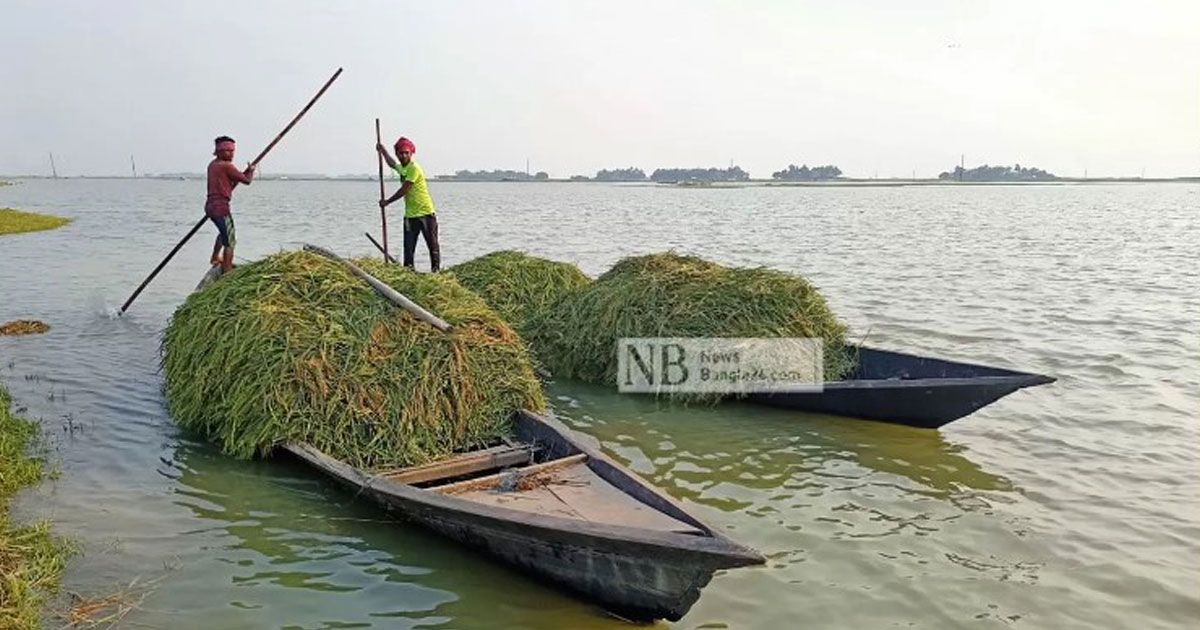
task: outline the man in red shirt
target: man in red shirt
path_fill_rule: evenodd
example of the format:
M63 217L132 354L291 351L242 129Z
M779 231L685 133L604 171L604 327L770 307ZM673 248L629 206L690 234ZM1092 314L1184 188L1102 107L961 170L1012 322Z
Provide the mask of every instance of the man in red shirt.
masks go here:
M210 262L214 266L221 265L223 274L232 270L234 245L236 241L234 224L230 204L233 188L239 183L250 185L256 168L252 163L243 171L239 171L233 163L236 146L234 140L227 136L221 136L215 139L214 158L207 167L207 197L205 207L205 215L217 226L218 232Z

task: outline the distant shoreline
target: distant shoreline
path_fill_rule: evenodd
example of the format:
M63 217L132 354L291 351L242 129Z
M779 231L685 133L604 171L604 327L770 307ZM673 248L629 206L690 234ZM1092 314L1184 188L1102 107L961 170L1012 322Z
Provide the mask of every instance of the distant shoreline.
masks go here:
M661 183L648 180L607 180L555 178L539 180L462 180L453 178L433 179L431 183L478 184L528 184L549 183L582 184L614 184L697 189L756 187L895 187L918 186L1042 186L1123 183L1200 183L1200 176L1192 177L1158 178L1123 177L1101 178L1063 178L1041 181L957 181L932 178L926 179L882 179L841 178L834 180L797 181L785 181L770 179L754 179L739 181L719 181L700 183ZM295 181L346 182L376 182L374 177L277 176L265 176L257 180L283 182ZM203 181L203 176L132 177L127 176L86 176L60 177L56 179L179 181ZM51 180L56 178L45 176L26 176L4 175L0 178L11 184L21 180Z

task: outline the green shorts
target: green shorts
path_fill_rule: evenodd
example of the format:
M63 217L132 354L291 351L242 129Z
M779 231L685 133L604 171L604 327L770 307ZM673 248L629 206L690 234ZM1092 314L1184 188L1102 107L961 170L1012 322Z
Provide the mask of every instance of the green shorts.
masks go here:
M208 216L218 230L218 238L221 244L226 247L233 248L236 242L235 227L233 217L231 214L227 216L221 217Z

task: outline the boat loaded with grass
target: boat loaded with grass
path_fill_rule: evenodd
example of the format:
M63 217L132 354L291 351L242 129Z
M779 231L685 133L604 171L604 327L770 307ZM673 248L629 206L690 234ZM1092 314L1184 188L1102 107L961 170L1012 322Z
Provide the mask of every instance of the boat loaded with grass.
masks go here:
M280 254L244 266L215 281L216 270L173 316L163 342L167 400L176 421L215 440L226 452L241 457L284 452L400 515L540 578L590 598L616 614L636 620L677 619L687 612L716 570L763 563L763 556L726 538L604 454L578 440L567 427L538 411L546 406L524 342L481 298L459 285L452 274L422 274L372 260L344 261L319 248Z
M507 255L500 259L519 262L520 275L483 257L455 268L487 270L471 276L472 288L517 322L537 359L557 378L570 378L612 386L616 382L617 339L633 337L811 337L824 341L825 382L821 391L757 393L743 395L749 401L798 410L933 428L966 416L1016 390L1055 381L1048 376L870 348L847 342L847 330L814 286L801 276L764 268L730 268L694 257L667 252L624 259L593 283L574 282L568 290L542 270L567 264ZM721 398L720 394L671 394L671 398L712 402ZM553 295L552 299L532 300L528 295ZM507 305L528 304L519 312Z

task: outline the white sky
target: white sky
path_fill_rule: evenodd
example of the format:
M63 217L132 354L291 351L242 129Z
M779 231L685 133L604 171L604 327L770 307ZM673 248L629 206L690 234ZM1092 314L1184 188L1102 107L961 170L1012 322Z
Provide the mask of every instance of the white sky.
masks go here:
M730 159L760 178L791 163L836 164L849 176L934 176L959 162L1038 166L1064 176L1147 175L1200 175L1200 2L913 1L849 2L626 2L622 1L400 2L117 2L0 0L0 174L48 173L51 150L62 174L127 174L132 153L141 172L200 171L210 157L212 137L226 132L239 140L239 162L251 160L339 65L346 71L325 97L263 164L268 172L373 173L373 118L382 117L387 145L403 132L418 144L417 158L429 174L498 168L545 170L555 177L594 173L599 168L728 166Z

